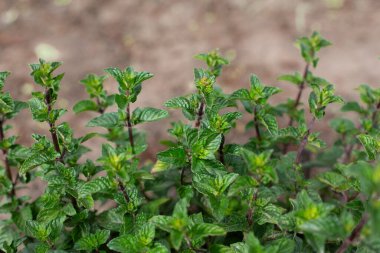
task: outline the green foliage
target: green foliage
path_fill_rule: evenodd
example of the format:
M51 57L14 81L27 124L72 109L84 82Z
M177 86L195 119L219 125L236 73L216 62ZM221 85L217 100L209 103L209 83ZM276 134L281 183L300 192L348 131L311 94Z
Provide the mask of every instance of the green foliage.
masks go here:
M98 248L107 241L110 235L110 231L106 230L99 230L92 234L86 235L82 237L75 243L74 247L76 250L91 251Z
M297 46L300 48L301 54L305 61L306 62L311 64L315 67L316 67L319 61L319 59L316 55L319 50L320 52L320 49L331 45L331 43L322 37L318 32L314 32L310 37L303 37L297 40Z
M327 81L323 80L315 80L315 82L311 83L311 86L313 90L310 94L309 99L309 105L310 111L314 118L321 119L325 114L325 110L327 106L328 105L332 103L341 102L343 102L342 98L333 94L335 91L333 85L327 83Z
M151 122L163 119L167 117L169 115L167 111L159 109L153 108L137 108L133 111L132 115L132 119L131 119L134 125L141 124L139 123Z
M109 128L116 127L120 125L120 118L119 120L120 115L116 112L112 112L108 113L105 113L98 116L89 121L87 125L89 127L95 127L99 126L100 127Z
M212 75L216 76L216 77L220 75L222 70L222 67L229 64L229 61L225 58L221 56L217 50L214 50L208 53L204 53L196 55L195 58L203 61L206 63L209 69L209 73Z
M0 169L0 212L6 216L0 221L0 252L111 252L144 253L195 252L230 253L380 252L380 236L380 166L378 162L380 150L380 89L364 85L359 86L360 101L345 102L335 94L334 86L326 80L313 74L311 68L317 67L319 50L331 44L316 32L310 37L303 37L296 43L305 62L305 72L280 76L278 80L289 82L298 90L297 96L274 106L276 95L282 91L277 87L264 85L256 75L251 75L249 88L239 89L226 95L216 82L228 60L215 51L197 55L196 58L206 63L206 67L194 69L194 93L169 99L164 105L171 110L180 109L185 119L172 123L168 132L171 138L160 142L166 147L157 153L155 163L148 162L141 159L143 152L147 150L145 135L140 129L140 124L162 120L170 115L165 109L134 106L144 85L153 75L148 72L137 72L131 66L124 69L108 68L104 71L113 78L118 90L117 94L109 94L102 85L107 76L88 75L81 81L89 96L72 107L76 114L85 112L93 118L86 124L94 131L79 137L67 122L62 122L61 117L67 110L56 106L63 74L55 74L62 63L41 61L31 65L31 75L39 88L27 102L16 101L4 88L9 72L0 72L0 149L3 154ZM8 131L13 118L24 108L29 108L33 120L50 128L45 134L33 134L33 144L29 147L17 144L17 138ZM326 144L314 130L314 125L323 121L330 105L343 102L340 115L330 120L329 140ZM231 132L242 125L241 117L248 118L245 128L250 139L236 143ZM85 143L92 138L102 138L101 152L96 159ZM21 189L42 181L43 193L35 199ZM356 115L355 121L344 117L344 111ZM308 103L303 104L303 92L309 92Z
M367 153L370 160L374 160L376 157L376 156L380 151L380 140L370 135L363 134L359 134L357 138L358 138L364 147Z

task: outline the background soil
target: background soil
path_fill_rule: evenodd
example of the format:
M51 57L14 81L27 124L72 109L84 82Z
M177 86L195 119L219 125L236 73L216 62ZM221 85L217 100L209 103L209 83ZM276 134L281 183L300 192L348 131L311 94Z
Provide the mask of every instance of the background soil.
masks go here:
M0 69L13 72L6 86L17 99L29 99L33 87L27 63L35 63L40 56L65 62L61 70L65 72L59 104L70 109L64 120L69 120L78 135L90 130L84 128L86 123L96 113L86 113L78 116L71 113L72 104L85 97L84 87L78 83L87 73L103 74L102 69L111 66L125 67L132 64L136 69L150 71L156 75L146 83L137 105L161 107L168 98L193 91L193 68L200 65L194 58L195 54L217 48L233 59L218 82L228 93L239 87L247 87L250 73L256 73L265 83L283 88L284 92L276 97L275 102L283 101L288 95L295 96L295 89L287 84L279 83L276 79L280 74L303 70L303 65L293 41L299 36L308 35L316 29L335 44L321 52L321 59L317 73L336 85L339 94L348 99L355 99L354 88L361 83L368 83L379 88L380 22L380 0L251 0L206 0L200 1L176 0L9 0L0 0ZM17 119L14 130L20 137L19 141L28 144L32 132L47 133L47 125L31 123L31 114L25 110ZM165 129L170 125L168 121L147 125L150 146L149 157L159 149L158 140L167 136ZM252 133L244 133L242 122L235 137L239 139ZM116 84L109 79L106 83L107 90L115 90ZM101 140L94 140L90 145L96 149ZM328 116L339 114L336 107ZM329 134L323 131L323 136L326 140ZM323 122L320 126L321 131L327 123Z

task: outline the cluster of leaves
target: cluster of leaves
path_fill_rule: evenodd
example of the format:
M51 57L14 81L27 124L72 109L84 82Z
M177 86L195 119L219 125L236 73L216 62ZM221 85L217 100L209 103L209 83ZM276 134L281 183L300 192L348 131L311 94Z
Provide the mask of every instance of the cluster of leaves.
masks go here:
M280 76L278 81L286 81L296 86L298 96L273 106L271 98L282 91L278 87L264 85L256 75L250 76L250 86L226 95L217 84L217 80L228 61L216 51L196 56L208 66L194 70L195 93L169 99L164 105L168 110L180 109L185 119L172 123L168 132L171 138L160 142L167 147L157 154L155 163L141 161L141 155L147 148L144 132L138 130L139 125L168 117L168 111L154 108L132 108L146 80L152 78L152 73L135 71L131 66L125 69L109 68L104 71L118 84L118 94L108 94L103 84L107 76L89 75L81 81L90 97L73 105L74 113L91 111L97 115L86 124L96 130L78 138L68 123L59 120L67 110L55 107L63 74L55 74L61 63L40 61L31 65L31 74L41 91L32 93L32 98L26 103L14 100L3 88L9 72L0 72L0 147L4 164L0 168L0 211L3 218L0 222L0 249L4 252L115 252L138 253L199 252L225 253L358 252L380 252L380 167L375 161L380 152L380 90L364 85L359 86L360 102L346 102L335 94L334 87L330 82L313 74L311 70L317 67L319 50L331 44L319 34L314 32L311 37L300 38L296 43L306 64L303 74L297 73ZM16 143L17 136L7 136L10 126L5 124L21 110L29 107L34 120L49 127L49 135L33 134L34 144L29 148ZM347 118L335 118L329 122L332 131L328 136L338 136L329 147L314 130L314 126L324 119L327 107L334 103L343 105L341 111L355 113L360 120L352 121ZM244 144L231 142L228 136L243 115L239 110L240 103L247 113L246 130L252 137ZM46 182L44 194L34 199L18 190L37 180ZM91 151L84 143L93 138L103 138L101 155L95 160L88 159L87 153ZM278 123L281 117L289 121L282 129ZM309 92L308 104L302 104L304 92Z

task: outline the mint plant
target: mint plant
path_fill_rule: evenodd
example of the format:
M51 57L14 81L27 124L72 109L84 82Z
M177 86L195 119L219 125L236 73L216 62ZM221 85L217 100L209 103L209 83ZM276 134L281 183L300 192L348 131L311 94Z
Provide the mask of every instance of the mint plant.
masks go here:
M63 75L58 72L61 63L41 61L30 65L33 79L38 88L27 102L16 101L3 89L10 72L0 72L0 148L3 155L0 170L0 207L2 219L0 223L0 251L5 252L123 252L127 253L202 252L222 253L229 252L264 252L268 253L317 252L380 252L380 204L380 166L377 161L380 151L380 89L363 84L359 88L360 101L345 102L335 91L332 83L311 73L320 61L316 53L331 44L318 33L314 33L309 37L302 37L296 43L305 62L303 74L282 75L278 80L295 84L298 89L296 97L277 104L273 103L281 90L274 85L266 85L253 73L249 79L249 86L226 95L218 83L222 70L230 62L216 50L195 56L206 65L194 70L194 93L169 99L164 105L166 109L134 106L142 89L154 75L148 72L139 72L130 67L124 69L107 68L104 75L89 74L81 81L89 97L74 104L73 111L78 114L86 112L94 116L86 125L91 131L83 136L77 136L68 122L62 122L61 118L67 110L56 106ZM167 139L160 142L166 147L158 153L153 163L141 159L141 155L148 147L140 125L169 117L169 111L181 109L183 118L171 123ZM8 132L15 116L24 108L29 108L33 120L48 126L49 132L45 134L33 134L34 143L29 147L17 143L17 137ZM325 144L313 126L323 123L326 112L332 104L341 107L341 113L329 122L331 136L335 138L331 145ZM249 120L246 126L247 141L236 144L230 136L245 112ZM91 151L85 142L93 138L102 138L101 153L97 159L90 159L88 155ZM45 188L42 195L34 197L18 190L35 181ZM110 94L104 86L105 78L112 78L112 84L118 87L117 94ZM343 116L347 112L356 114L356 121ZM308 103L301 102L308 92ZM284 127L280 127L279 121L287 122Z

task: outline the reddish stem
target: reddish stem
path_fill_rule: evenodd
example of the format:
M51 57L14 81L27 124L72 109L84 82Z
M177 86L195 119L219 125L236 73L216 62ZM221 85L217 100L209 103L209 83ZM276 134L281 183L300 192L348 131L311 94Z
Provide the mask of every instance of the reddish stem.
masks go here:
M303 138L301 142L297 151L296 160L295 159L295 164L300 164L301 160L301 157L302 153L304 150L308 141L308 139L309 135L310 135L315 123L316 119L317 118L313 117L309 124L308 129Z
M304 70L303 77L301 84L300 83L299 88L297 96L294 104L293 105L293 109L297 109L300 103L304 88L305 88L306 81L309 70L309 64L307 63ZM283 154L286 154L288 150L290 144L286 143L283 148ZM288 125L289 126L293 126L294 120L293 116L292 118L291 116Z
M182 167L181 171L180 178L181 185L185 185L185 173L186 167Z
M307 75L309 71L309 64L306 64L303 75L303 78L301 84L300 83L299 88L297 96L295 102L293 106L293 109L297 109L298 105L299 106L303 92L306 83ZM292 126L294 122L294 118L292 117L290 117L290 120L288 126Z
M203 117L205 104L203 99L202 99L199 107L197 115L197 119L195 123L195 127L198 128L199 128L200 125Z
M128 102L126 111L127 115L127 123L129 139L132 151L132 154L135 154L135 149L133 133L131 118L130 108L130 104Z
M248 225L251 226L253 225L253 221L254 207L251 205L256 201L258 194L258 190L256 190L254 194L252 196L251 200L249 204L249 208L247 214L246 214Z
M130 199L126 190L123 184L120 180L118 180L118 184L120 191L121 191L126 202L127 203L131 202L130 201Z
M256 133L256 135L259 141L263 140L262 139L260 131L259 123L257 119L257 108L258 107L254 106L254 125Z
M225 138L224 134L221 134L221 141L218 152L219 154L219 159L222 164L226 163L225 162L224 156L224 152L223 147L224 149Z
M4 162L7 176L12 183L12 188L10 193L9 194L10 197L15 196L15 187L17 180L17 176L14 182L13 180L12 173L11 169L7 155L8 155L8 153L7 149L3 148L2 151L2 152L4 156ZM4 120L3 117L0 121L0 141L2 141L5 139L4 128L3 123L4 125Z
M105 110L104 109L101 102L100 101L99 97L96 97L96 102L98 106L98 112L101 114L103 114Z
M376 106L375 110L372 114L372 120L374 129L375 128L377 127L377 120L376 122L377 118L377 115L380 108L380 102L378 102L378 104Z
M59 146L58 136L57 136L55 123L49 120L48 121L51 135L54 147L56 152L60 154L60 158L59 159L62 163L63 159L63 158L61 150ZM48 114L49 116L52 110L52 96L51 98L52 92L53 92L51 88L45 91L45 102L48 108Z
M349 237L346 238L336 252L337 253L344 253L352 243L356 241L360 235L361 232L363 228L367 222L369 218L368 214L366 213L364 213L361 219L351 233Z

